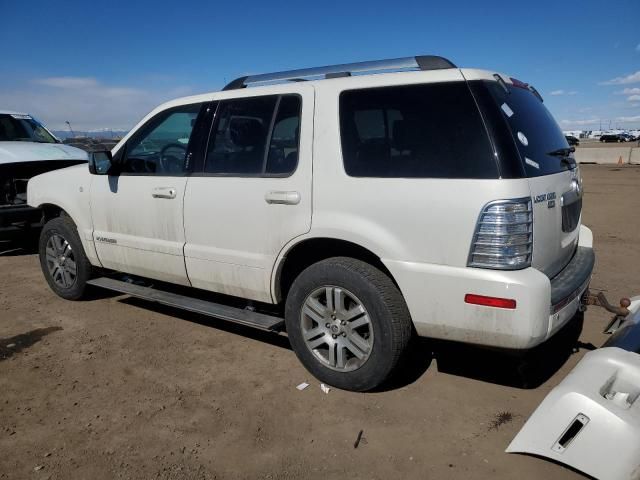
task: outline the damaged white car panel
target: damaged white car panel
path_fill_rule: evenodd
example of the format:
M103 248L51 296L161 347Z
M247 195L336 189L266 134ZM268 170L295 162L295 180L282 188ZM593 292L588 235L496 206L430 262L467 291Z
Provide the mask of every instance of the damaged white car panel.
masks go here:
M0 110L0 165L40 161L57 160L55 161L78 160L88 161L88 154L80 149L63 144L41 123L29 114L10 111Z
M38 161L58 161L62 162L69 160L88 161L88 156L87 152L78 148L60 143L41 143L21 141L4 141L0 140L0 165L24 163Z
M27 184L34 176L88 161L88 154L82 150L62 143L44 126L30 115L22 113L4 111L0 110L0 241L22 239L31 232L36 231L42 226L43 217L41 209L28 206L26 196Z
M541 456L567 465L601 480L640 480L640 354L640 296L631 299L630 312L621 328L600 349L587 353L566 378L548 394L506 450L510 453L525 453Z

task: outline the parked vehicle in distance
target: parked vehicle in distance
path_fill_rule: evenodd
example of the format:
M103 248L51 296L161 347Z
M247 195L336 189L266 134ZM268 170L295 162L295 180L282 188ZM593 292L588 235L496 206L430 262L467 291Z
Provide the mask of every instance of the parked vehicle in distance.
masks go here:
M443 57L421 56L240 77L220 91L173 100L151 111L111 152L93 153L88 166L44 174L29 182L28 199L33 208L46 206L47 222L40 237L40 261L45 278L53 291L65 299L80 300L92 284L266 330L286 330L291 346L305 367L321 381L347 390L362 391L380 386L398 367L413 335L523 351L545 342L574 317L589 283L594 263L591 231L581 224L582 180L570 146L535 90L523 82L492 71L458 68Z
M579 146L579 139L574 136L565 136L566 139L569 146Z
M617 143L621 143L626 141L626 139L623 135L619 134L604 134L600 136L600 142L606 143L610 143L614 142Z
M0 241L14 240L19 239L30 232L36 231L42 226L43 214L40 208L27 206L27 183L31 177L60 168L87 162L87 155L84 151L61 144L44 126L28 114L0 110Z
M636 137L630 134L626 133L623 133L619 135L624 138L624 141L628 142L632 142L636 140Z

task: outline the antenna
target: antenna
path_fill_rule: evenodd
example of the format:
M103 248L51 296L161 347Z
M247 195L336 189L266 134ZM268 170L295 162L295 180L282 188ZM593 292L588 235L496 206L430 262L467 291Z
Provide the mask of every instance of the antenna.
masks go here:
M74 136L74 139L76 135L75 134L73 130L69 121L65 121L66 125L67 124L72 135L73 138Z

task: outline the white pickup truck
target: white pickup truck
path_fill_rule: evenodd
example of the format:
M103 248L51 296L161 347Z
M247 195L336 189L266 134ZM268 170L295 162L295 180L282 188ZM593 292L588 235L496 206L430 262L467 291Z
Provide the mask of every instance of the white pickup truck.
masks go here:
M31 233L37 234L42 226L43 215L41 209L27 206L27 184L30 178L43 173L81 163L87 163L88 157L86 152L77 148L63 144L44 126L29 114L4 110L0 110L0 242L15 240L28 241Z
M412 334L507 349L530 349L551 337L576 315L594 265L591 230L581 225L582 179L565 138L534 87L493 71L459 68L440 56L421 56L249 76L236 79L221 91L174 100L154 109L111 151L93 155L89 164L39 176L29 182L28 202L49 215L40 240L41 267L51 288L64 299L80 299L91 284L265 329L285 330L301 362L322 381L342 388L360 391L375 388L387 379L398 366ZM175 293L170 285L192 287L191 293ZM202 291L227 295L211 301Z

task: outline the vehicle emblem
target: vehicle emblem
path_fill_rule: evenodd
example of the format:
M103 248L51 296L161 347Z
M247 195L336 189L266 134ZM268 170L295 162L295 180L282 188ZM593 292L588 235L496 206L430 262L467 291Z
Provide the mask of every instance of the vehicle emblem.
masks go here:
M117 240L115 239L105 237L97 236L96 239L97 243L98 242L113 244L117 244Z
M547 201L547 208L551 208L555 207L556 203L556 193L554 192L549 192L549 193L538 195L534 197L534 202L535 204L543 202L543 201Z

